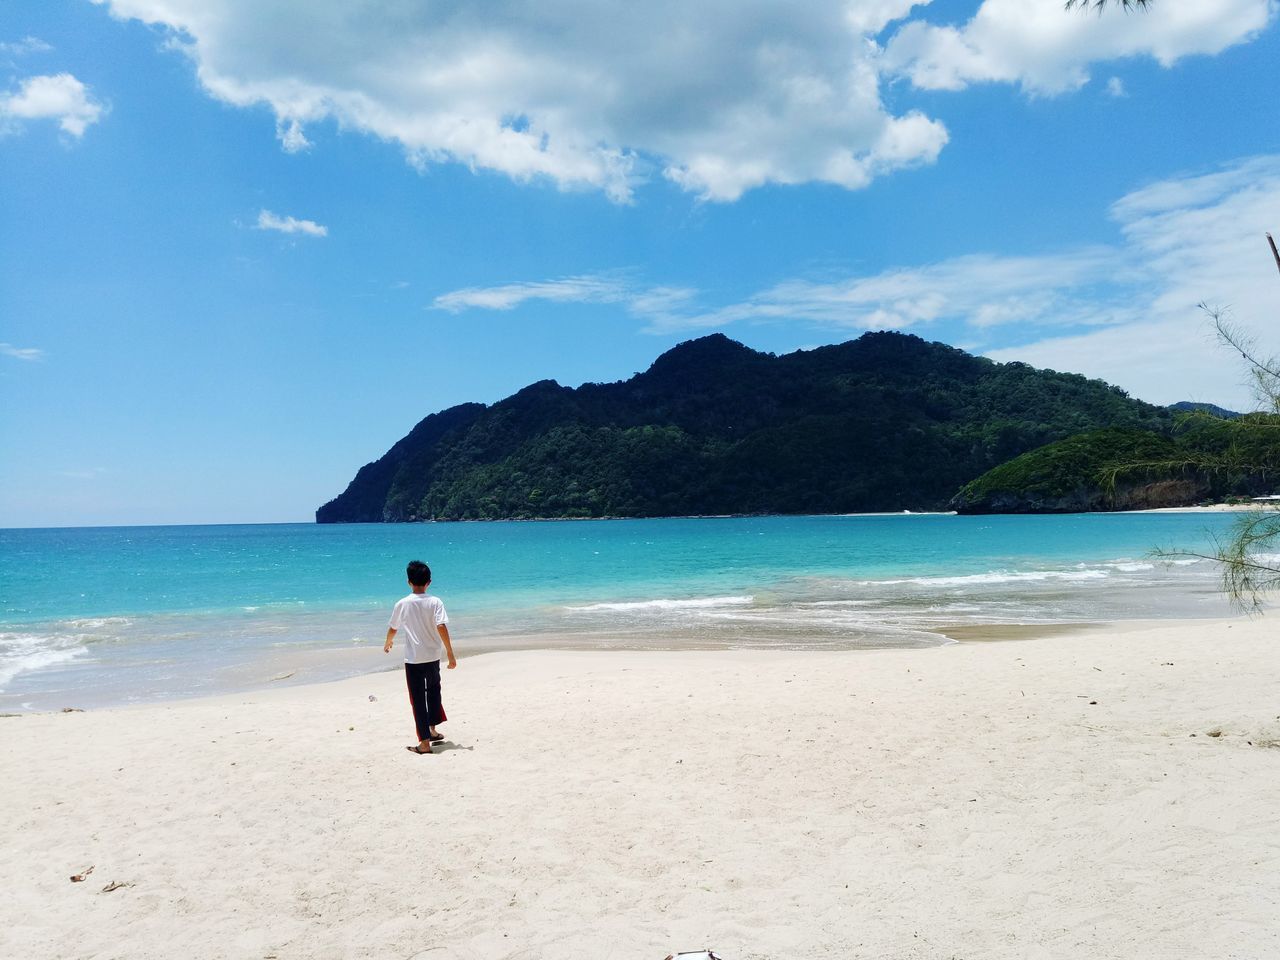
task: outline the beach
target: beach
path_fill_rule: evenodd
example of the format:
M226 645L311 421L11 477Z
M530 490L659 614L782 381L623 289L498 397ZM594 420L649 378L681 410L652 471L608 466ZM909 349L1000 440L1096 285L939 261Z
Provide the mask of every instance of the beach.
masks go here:
M444 677L448 742L429 758L407 753L412 726L401 673L394 670L328 683L134 707L0 718L7 894L0 909L9 956L28 958L611 957L660 959L675 951L711 948L727 960L792 957L997 958L1255 958L1280 955L1280 838L1274 828L1280 770L1280 639L1274 618L1097 625L1053 637L865 651L522 651L468 657Z
M1253 500L1255 501L1232 503L1218 503L1192 506L1153 508L1131 511L1120 511L1127 513L1171 514L1175 513L1192 514L1233 513L1245 513L1260 510L1276 509L1276 502L1271 500Z

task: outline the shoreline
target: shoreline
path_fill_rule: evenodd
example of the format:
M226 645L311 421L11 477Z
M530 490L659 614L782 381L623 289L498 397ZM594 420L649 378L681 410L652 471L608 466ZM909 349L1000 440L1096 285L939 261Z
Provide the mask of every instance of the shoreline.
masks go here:
M384 656L378 643L365 646L327 649L302 648L226 669L224 673L241 675L239 680L228 680L229 687L186 696L82 707L71 703L62 706L0 713L0 719L68 713L96 713L106 711L180 707L228 697L250 697L274 691L297 691L371 678L393 672L399 677L403 661L399 655ZM1112 627L1123 630L1127 625L1163 622L1143 620L1041 624L994 623L990 624L959 624L935 628L939 643L929 646L852 647L844 649L789 647L765 651L750 651L732 647L715 648L664 646L617 646L608 648L566 640L547 644L544 637L528 645L500 645L469 650L458 655L459 664L484 658L524 654L573 654L681 656L685 654L727 654L761 652L801 656L868 653L878 650L933 650L955 643L988 643L1055 638ZM308 679L304 676L320 662L327 665L336 660L358 661L371 668L337 678ZM305 678L298 682L288 683L301 673ZM245 679L251 673L256 679Z
M465 524L589 522L598 521L645 520L726 519L785 517L877 517L910 516L961 516L954 510L903 509L890 511L871 511L840 513L794 514L773 513L668 515L637 517L624 516L588 517L538 517L489 519L370 521L317 521L313 519L203 523L95 524L91 525L0 527L0 532L160 529L195 527L294 526L407 526ZM1091 513L1172 513L1231 512L1280 506L1280 500L1268 503L1234 504L1221 503L1198 506L1151 508L1122 511L1085 511ZM1058 513L1020 514L981 514L985 516L1026 516L1031 515L1058 516Z
M1113 511L1119 513L1156 513L1179 514L1195 514L1252 512L1262 510L1272 510L1280 508L1280 502L1273 502L1233 504L1223 503L1195 506L1154 508L1125 511Z
M750 519L811 517L820 518L977 516L1062 516L1062 511L1001 512L964 514L950 509L901 509L897 510L821 513L758 513L678 514L646 516L500 517L496 518L410 519L387 521L298 521L320 526L369 525L431 525L519 523L523 524L636 521ZM1094 514L1192 513L1236 512L1280 507L1280 500L1234 504L1228 503L1120 510L1067 511L1069 513Z
M1280 771L1274 622L1243 619L1113 624L1060 637L860 651L523 651L470 656L444 677L448 741L434 758L410 755L411 723L399 670L319 684L71 714L26 714L0 721L4 801L12 823L4 857L12 891L0 909L15 954L36 960L73 955L186 956L465 956L507 958L600 952L644 958L709 947L728 960L958 956L1147 958L1261 956L1280 952L1273 907L1280 896L1280 840L1270 827ZM67 881L93 865L86 883Z
M93 698L68 694L56 705L28 706L16 703L0 709L0 719L68 713L96 713L115 710L178 707L226 697L250 697L274 691L296 691L393 673L400 675L403 660L397 655L384 655L378 642L356 646L314 647L300 646L277 650L219 668L212 689L184 695L95 702ZM552 654L560 653L666 655L768 652L781 655L860 654L882 651L929 651L955 644L980 644L1068 638L1074 635L1185 623L1217 623L1222 617L1045 622L956 622L920 628L937 638L926 646L914 643L837 647L782 646L761 648L726 646L687 646L682 642L626 643L603 646L585 639L536 637L525 643L507 640L477 646L458 654L461 663L484 657L531 653ZM52 700L50 694L41 694L40 700Z

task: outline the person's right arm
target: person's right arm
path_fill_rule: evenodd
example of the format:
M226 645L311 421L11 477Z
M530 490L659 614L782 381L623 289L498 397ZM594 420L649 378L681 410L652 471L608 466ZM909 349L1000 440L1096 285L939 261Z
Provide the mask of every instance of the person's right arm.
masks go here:
M398 601L394 607L388 624L388 628L384 645L384 653L389 653L393 646L393 639L399 629L403 624L403 601Z

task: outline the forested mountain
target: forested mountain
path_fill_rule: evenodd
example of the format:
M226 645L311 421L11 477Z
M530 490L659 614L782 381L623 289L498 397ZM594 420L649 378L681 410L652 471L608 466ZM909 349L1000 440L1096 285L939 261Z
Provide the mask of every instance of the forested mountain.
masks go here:
M542 380L491 406L465 404L428 416L378 460L362 468L344 493L317 510L317 522L879 511L942 509L961 485L1014 456L1079 432L1109 426L1165 431L1172 424L1169 411L1138 401L1098 380L979 358L952 347L897 333L869 333L851 342L778 356L756 352L718 333L682 344L627 381L570 388Z
M1261 414L1232 414L1230 420L1201 412L1182 416L1171 433L1118 428L1091 431L1051 443L998 466L965 485L950 504L961 513L1031 513L1137 509L1194 504L1202 500L1273 495L1280 484L1280 416Z

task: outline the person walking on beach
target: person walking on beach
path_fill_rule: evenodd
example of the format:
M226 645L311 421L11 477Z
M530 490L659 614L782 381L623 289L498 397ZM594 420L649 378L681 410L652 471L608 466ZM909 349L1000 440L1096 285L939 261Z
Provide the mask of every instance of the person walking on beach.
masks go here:
M426 563L414 560L407 565L406 574L412 592L397 602L392 612L384 646L384 653L390 653L397 632L404 631L406 644L405 672L418 740L417 745L406 748L417 754L432 754L431 744L444 739L435 726L445 719L441 705L440 660L446 655L448 669L455 669L456 662L447 625L448 619L444 606L440 599L426 592L431 582L431 572Z

